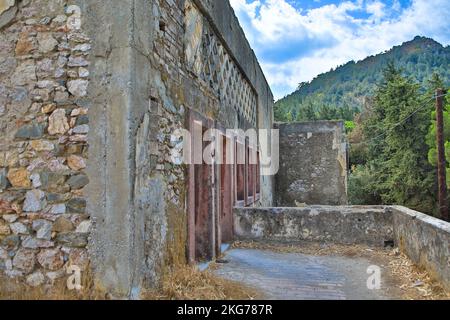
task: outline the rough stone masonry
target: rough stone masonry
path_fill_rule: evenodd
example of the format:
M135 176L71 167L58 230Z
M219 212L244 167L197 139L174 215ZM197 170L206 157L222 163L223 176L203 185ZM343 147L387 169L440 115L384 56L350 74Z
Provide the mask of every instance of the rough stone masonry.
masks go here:
M87 245L91 224L86 208L86 198L83 188L90 182L86 172L89 125L87 97L91 44L90 38L79 28L70 24L73 12L65 10L66 1L21 1L8 0L0 2L0 176L0 268L8 277L22 277L34 287L59 278L65 275L64 265L75 264L85 271L88 265Z
M23 279L31 286L47 284L65 276L67 267L73 265L92 270L98 286L118 297L136 297L141 287L156 287L167 265L186 262L188 247L202 236L195 227L202 227L208 236L203 242L211 256L219 254L220 242L221 197L219 188L221 177L219 167L207 167L210 179L203 192L209 205L208 217L201 226L191 226L188 206L198 194L189 188L188 168L177 157L182 142L175 129L191 127L190 119L204 119L209 128L251 129L273 128L273 98L269 87L228 1L194 0L0 0L0 271L9 277ZM272 205L273 178L261 177L258 201L253 201L252 206Z
M278 207L294 207L308 205L346 205L348 201L347 190L348 160L348 145L346 141L344 125L342 121L316 121L314 122L288 123L275 123L275 127L279 129L280 169L275 178L275 202Z

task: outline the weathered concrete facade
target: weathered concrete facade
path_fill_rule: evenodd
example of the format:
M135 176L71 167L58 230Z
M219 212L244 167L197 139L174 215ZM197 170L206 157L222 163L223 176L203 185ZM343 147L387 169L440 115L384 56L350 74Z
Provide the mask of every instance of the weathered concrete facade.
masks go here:
M235 217L234 224L236 238L247 240L309 241L343 244L367 244L377 246L382 246L394 244L418 266L428 271L432 277L441 283L446 289L450 291L450 223L435 218L400 206L312 206L303 208L234 208Z
M253 52L248 44L228 1L173 0L115 0L106 2L85 0L12 0L0 2L0 120L2 140L0 147L0 242L0 269L11 277L24 277L35 286L63 276L68 265L75 264L86 268L89 261L98 285L117 296L136 297L142 286L156 286L167 265L212 258L220 252L220 242L228 240L232 222L231 210L236 200L237 168L218 165L184 165L181 160L182 138L176 129L191 129L200 121L202 129L271 129L273 97ZM272 205L272 177L259 177L256 171L245 167L245 206ZM223 135L234 142L237 138ZM259 180L258 189L253 181Z
M276 123L275 128L279 129L280 169L276 176L275 189L275 202L278 207L294 207L305 204L310 205L346 205L348 200L347 193L347 176L348 172L347 145L344 126L342 122L330 121L319 121L315 122L293 123Z

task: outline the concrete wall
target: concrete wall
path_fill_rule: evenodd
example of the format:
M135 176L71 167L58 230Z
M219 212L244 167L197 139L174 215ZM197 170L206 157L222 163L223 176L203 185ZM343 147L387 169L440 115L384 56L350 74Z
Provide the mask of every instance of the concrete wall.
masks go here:
M280 169L275 178L275 191L276 197L275 202L277 206L296 206L301 204L314 205L347 205L347 173L348 169L347 158L347 146L343 122L320 121L318 122L292 123L276 123L274 127L280 129Z
M394 232L396 243L398 246L416 265L429 271L431 275L445 285L450 292L450 223L437 219L419 212L414 211L404 207L394 206L389 209L392 213L394 217Z
M427 270L433 278L442 283L446 289L450 291L450 223L432 217L400 206L379 207L375 206L312 206L303 208L234 208L235 222L235 233L238 238L246 240L314 241L344 244L366 244L378 246L384 246L386 241L391 241L418 266Z
M88 208L95 222L90 243L90 255L98 283L117 296L135 297L142 286L152 287L157 286L163 273L169 266L186 262L187 237L187 183L186 166L170 158L174 153L179 155L181 139L175 130L188 127L189 113L194 112L226 128L257 128L260 122L271 128L273 98L260 70L255 57L247 51L231 51L242 43L244 47L248 45L243 35L227 39L222 35L229 31L218 25L217 15L212 8L195 1L145 0L108 1L107 6L101 1L80 1L87 31L92 40L91 85L89 89L90 120L97 125L89 136L90 152L94 156L87 166L91 181L88 187ZM238 29L238 23L228 5L221 13L222 18L229 17L228 28ZM271 203L271 181L267 180L262 198ZM211 183L210 193L215 194L215 184ZM214 216L218 208L213 207L210 214Z
M383 247L386 241L393 241L393 216L383 207L342 207L320 206L313 206L302 208L235 208L235 234L240 239L298 241L319 241L343 244L353 244L364 243Z

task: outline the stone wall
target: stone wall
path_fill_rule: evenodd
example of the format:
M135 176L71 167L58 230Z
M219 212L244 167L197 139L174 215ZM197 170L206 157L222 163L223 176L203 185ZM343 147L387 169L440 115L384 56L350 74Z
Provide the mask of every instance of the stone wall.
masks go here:
M105 1L75 0L6 0L0 2L0 125L2 138L0 145L0 271L11 277L24 277L31 285L39 285L63 276L68 265L78 265L85 271L89 263L97 285L118 297L137 297L142 286L156 287L167 266L185 263L187 247L186 166L181 163L181 138L176 129L189 128L189 114L195 112L215 125L228 129L271 128L273 119L273 98L265 78L228 1L178 0L117 0ZM260 204L272 205L272 177L262 180ZM214 181L211 186L211 194L219 194Z
M312 206L303 208L235 208L235 236L240 239L294 241L311 241L328 242L342 244L357 244L361 243L378 246L382 246L394 240L392 214L383 207L351 207Z
M86 247L91 224L86 207L86 194L84 188L90 181L85 171L88 151L87 136L90 129L86 99L89 76L91 43L82 26L77 24L78 11L62 0L10 0L1 2L0 11L0 238L0 271L11 277L22 277L32 286L50 282L65 275L64 266L74 264L85 270L88 263Z
M347 205L347 175L348 171L347 150L344 127L342 122L326 121L317 122L293 123L276 123L274 127L280 129L280 169L275 178L275 191L276 197L275 202L277 206L284 206L293 207L304 204L311 205Z

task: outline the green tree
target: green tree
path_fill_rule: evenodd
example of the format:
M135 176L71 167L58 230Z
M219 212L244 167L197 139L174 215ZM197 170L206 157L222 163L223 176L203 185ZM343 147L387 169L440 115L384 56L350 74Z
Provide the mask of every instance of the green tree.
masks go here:
M369 168L363 165L356 165L352 167L352 172L349 177L348 186L349 202L353 205L379 205L382 201L376 187L377 183L376 178L370 170Z
M420 92L420 86L407 77L402 76L402 72L390 62L383 73L383 79L375 91L371 115L364 124L364 135L368 140L368 166L371 175L375 177L373 185L383 204L395 204L404 205L420 211L431 213L435 213L435 199L434 194L436 190L435 171L428 161L428 147L426 141L427 134L430 124L429 114L432 102L428 108L424 108L425 100Z
M304 116L299 120L307 120L312 121L317 119L316 113L314 109L314 107L312 103L308 103L310 104L307 104L304 111L299 113L299 116Z
M443 89L445 86L444 82L442 78L439 73L435 72L434 72L431 77L428 81L428 91L431 96L434 96L437 89Z

